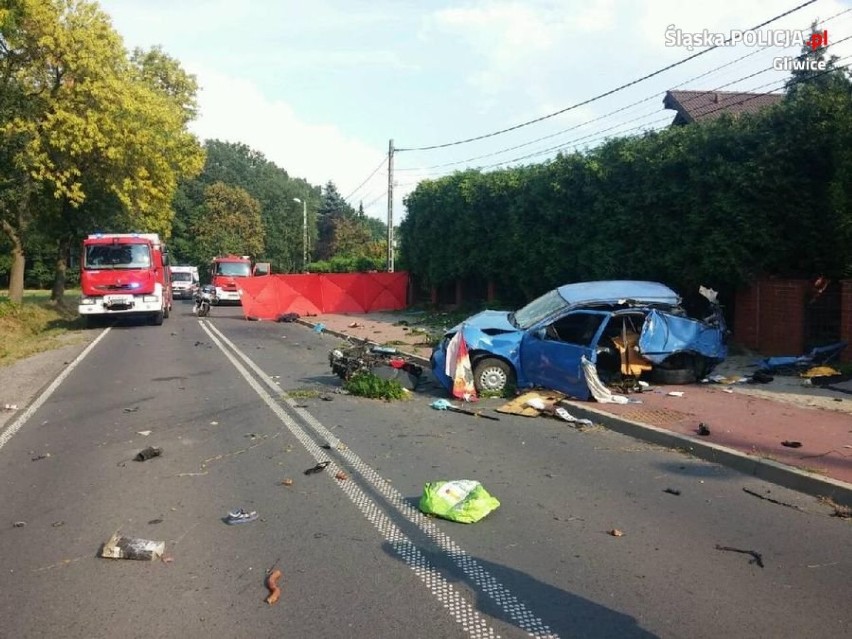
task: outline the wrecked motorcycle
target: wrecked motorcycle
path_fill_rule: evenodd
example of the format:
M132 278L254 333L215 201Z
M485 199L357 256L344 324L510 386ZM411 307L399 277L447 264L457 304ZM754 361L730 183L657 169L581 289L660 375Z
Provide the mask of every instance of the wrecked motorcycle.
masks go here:
M399 382L404 389L413 390L420 381L423 374L423 369L394 348L374 345L363 343L344 349L334 349L329 354L329 362L333 373L345 381L350 379L359 372L367 372L384 379L393 379Z

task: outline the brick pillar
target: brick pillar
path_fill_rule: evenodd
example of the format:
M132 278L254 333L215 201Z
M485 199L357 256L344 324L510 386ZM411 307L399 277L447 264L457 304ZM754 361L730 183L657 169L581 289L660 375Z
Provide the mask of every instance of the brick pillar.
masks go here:
M801 355L804 351L805 306L807 293L812 285L806 280L778 280L763 280L760 285L759 326L759 339L758 348L761 353L767 355Z
M840 282L841 290L841 308L840 331L840 339L848 344L840 356L840 361L845 362L852 362L852 280L844 280Z
M733 339L742 346L751 350L759 350L759 319L760 297L760 281L756 281L748 288L736 291L733 333Z

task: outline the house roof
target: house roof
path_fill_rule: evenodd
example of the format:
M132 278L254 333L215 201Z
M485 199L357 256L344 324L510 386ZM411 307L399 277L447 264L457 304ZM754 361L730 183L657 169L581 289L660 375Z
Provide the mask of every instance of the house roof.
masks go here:
M747 93L712 91L668 91L663 101L665 108L676 110L677 114L672 124L679 125L714 119L725 113L735 116L745 113L755 113L767 107L777 104L783 100L783 94L759 93Z

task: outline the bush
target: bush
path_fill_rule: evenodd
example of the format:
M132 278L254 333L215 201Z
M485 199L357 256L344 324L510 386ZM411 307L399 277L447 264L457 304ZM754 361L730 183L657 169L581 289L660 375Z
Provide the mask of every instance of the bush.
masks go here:
M377 399L394 400L402 399L406 397L406 392L398 381L380 378L372 373L363 371L354 374L351 378L344 383L344 388L353 395Z

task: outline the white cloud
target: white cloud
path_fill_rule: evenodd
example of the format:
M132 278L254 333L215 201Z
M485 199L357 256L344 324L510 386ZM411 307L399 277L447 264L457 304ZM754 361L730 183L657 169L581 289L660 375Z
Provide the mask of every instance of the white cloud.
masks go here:
M380 161L383 151L347 135L331 124L315 124L305 121L286 102L269 100L258 87L249 81L232 77L207 69L189 67L190 71L197 75L201 89L199 96L200 118L190 127L202 139L214 138L232 142L241 142L259 151L293 177L301 177L318 186L332 180L344 195L359 184Z

